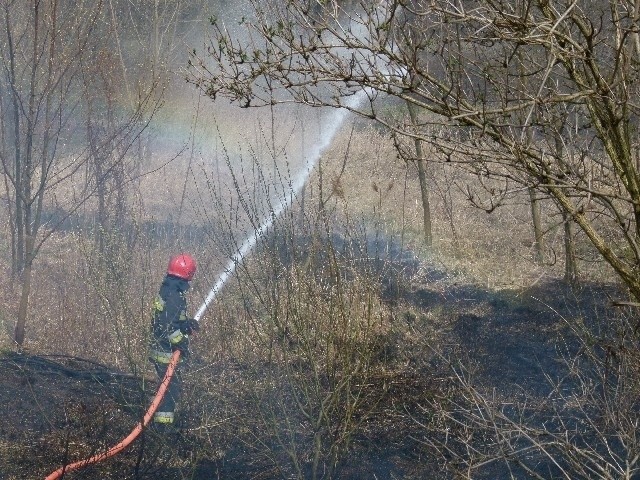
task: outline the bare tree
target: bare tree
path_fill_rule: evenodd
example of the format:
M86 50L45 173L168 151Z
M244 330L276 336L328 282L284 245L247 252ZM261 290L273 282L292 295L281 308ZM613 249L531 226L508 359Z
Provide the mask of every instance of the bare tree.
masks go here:
M83 83L87 73L86 65L95 60L92 56L96 44L101 38L98 30L103 9L103 2L76 2L72 4L59 0L20 2L8 0L1 4L4 38L0 45L2 111L7 113L1 134L3 148L0 153L11 210L12 229L13 275L19 275L21 290L14 339L19 349L23 345L34 261L44 243L67 217L95 193L95 184L89 183L79 194L56 196L55 190L71 180L88 159L99 150L106 157L118 147L121 160L130 144L142 128L137 120L148 103L149 96L122 119L99 148L88 149L83 137L81 119ZM53 208L62 213L58 218L50 218ZM114 169L119 162L112 162L105 170Z
M423 141L420 137L414 137L415 153L415 162L418 170L418 174L423 212L423 232L425 245L432 246L432 228L431 211L429 199L429 187L427 183L426 164L426 160L422 145ZM411 122L415 127L418 123L417 114L415 105L407 101L407 105L411 120Z
M222 22L212 18L211 41L205 53L191 57L191 80L213 98L226 96L246 107L293 101L311 105L344 105L343 98L364 89L370 101L356 111L363 116L377 120L398 133L427 142L443 154L442 159L459 163L462 168L481 168L487 177L499 177L541 192L554 199L626 285L636 299L640 298L640 278L636 272L640 259L640 182L635 155L637 140L632 127L637 116L638 66L638 8L634 1L613 0L597 2L558 0L544 0L459 2L399 1L349 3L290 0L270 3L252 2L253 11L243 22L248 41L235 38ZM380 116L377 101L384 94L397 97L431 113L430 123L445 126L446 135L434 135L431 127L418 132ZM568 114L562 135L572 131L572 155L560 159L554 146L556 129L553 119L558 105Z
M69 120L70 96L75 60L85 47L95 23L100 4L85 8L82 23L61 13L58 1L24 3L4 1L3 10L6 36L1 53L4 73L4 84L7 88L12 121L3 133L11 138L2 156L4 171L10 181L13 201L13 215L15 235L13 272L21 274L22 289L14 340L20 347L23 342L33 262L40 244L37 237L41 226L45 192L54 174L54 161L57 157L57 141ZM78 38L68 35L69 29L77 30Z

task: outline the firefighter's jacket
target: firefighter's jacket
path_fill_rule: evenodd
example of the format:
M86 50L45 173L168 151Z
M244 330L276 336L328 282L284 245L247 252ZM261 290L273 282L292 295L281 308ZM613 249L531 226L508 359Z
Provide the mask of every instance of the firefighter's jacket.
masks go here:
M179 349L183 357L188 356L189 337L184 333L188 331L187 324L191 321L186 314L187 304L185 294L189 288L189 282L171 275L166 275L160 288L159 293L154 302L152 316L152 328L151 351L150 356L151 360L160 363L169 363L171 354L174 350Z

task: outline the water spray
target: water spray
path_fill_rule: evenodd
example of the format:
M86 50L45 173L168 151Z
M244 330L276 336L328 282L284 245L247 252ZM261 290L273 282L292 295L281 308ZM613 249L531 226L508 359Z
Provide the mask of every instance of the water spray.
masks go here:
M329 146L351 109L357 108L370 93L369 89L364 89L347 98L342 107L346 108L340 108L335 111L334 115L328 123L328 127L322 138L305 157L305 168L293 178L287 193L278 203L273 210L268 213L254 231L240 246L230 260L193 318L199 320L245 256L251 251L258 241L272 226L275 220L287 209L303 188L325 149Z

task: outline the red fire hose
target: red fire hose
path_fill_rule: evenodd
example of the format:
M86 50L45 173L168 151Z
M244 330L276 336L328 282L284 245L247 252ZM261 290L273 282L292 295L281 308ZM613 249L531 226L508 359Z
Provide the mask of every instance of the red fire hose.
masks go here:
M181 352L177 350L173 353L165 375L159 386L158 390L141 422L137 425L127 437L107 451L93 456L87 459L66 465L47 476L45 480L53 480L60 479L65 473L85 467L91 464L100 462L118 453L123 450L136 439L151 419L163 398L167 389L172 376L178 363Z

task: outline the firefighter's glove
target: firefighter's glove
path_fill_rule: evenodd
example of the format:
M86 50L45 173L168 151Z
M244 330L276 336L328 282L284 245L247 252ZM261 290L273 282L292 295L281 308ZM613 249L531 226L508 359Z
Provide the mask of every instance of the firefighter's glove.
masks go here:
M186 358L189 354L189 348L188 341L183 341L172 346L172 351L174 351L179 350L183 356L184 357Z
M180 329L182 333L186 335L190 335L196 332L200 329L198 320L193 319L189 319L185 321L184 321L183 325L181 325Z

